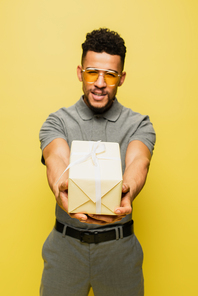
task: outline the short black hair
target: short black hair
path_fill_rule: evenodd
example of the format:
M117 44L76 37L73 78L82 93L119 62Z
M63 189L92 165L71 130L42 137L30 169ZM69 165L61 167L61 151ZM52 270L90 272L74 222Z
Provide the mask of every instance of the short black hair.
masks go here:
M125 56L126 52L126 48L124 40L120 36L117 32L111 31L107 28L101 28L97 30L94 30L86 35L86 39L84 43L82 45L82 50L83 50L82 54L82 58L81 62L83 63L83 59L84 59L88 51L93 51L99 53L105 52L112 55L118 55L121 57L122 67L124 67Z

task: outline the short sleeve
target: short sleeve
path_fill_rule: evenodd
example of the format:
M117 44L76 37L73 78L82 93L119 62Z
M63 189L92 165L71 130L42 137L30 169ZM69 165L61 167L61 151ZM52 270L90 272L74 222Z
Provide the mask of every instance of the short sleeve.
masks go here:
M61 117L60 110L56 112L49 115L49 116L42 126L40 130L39 137L40 143L40 147L42 151L47 145L55 139L58 138L62 138L66 140L67 142L67 134L64 122ZM42 156L42 162L44 165L44 160Z
M150 151L151 155L153 154L154 147L156 140L156 134L152 124L150 121L149 116L143 116L142 119L136 129L135 132L133 132L129 139L129 143L130 142L134 140L138 140L142 142L147 146Z

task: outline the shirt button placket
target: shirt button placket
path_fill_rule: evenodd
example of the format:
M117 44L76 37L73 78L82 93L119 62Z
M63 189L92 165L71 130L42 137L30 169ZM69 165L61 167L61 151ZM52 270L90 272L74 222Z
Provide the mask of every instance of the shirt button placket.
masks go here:
M93 118L92 131L92 140L95 141L101 140L102 141L106 141L106 133L105 131L106 121L103 117L99 115L95 115Z

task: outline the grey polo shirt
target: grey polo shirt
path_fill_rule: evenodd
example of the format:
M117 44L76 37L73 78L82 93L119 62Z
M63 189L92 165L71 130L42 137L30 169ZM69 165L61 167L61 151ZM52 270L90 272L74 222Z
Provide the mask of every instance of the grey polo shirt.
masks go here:
M85 103L84 104L83 95L76 104L68 108L60 108L57 112L50 114L40 130L39 138L40 138L42 151L51 141L57 138L61 138L65 139L70 147L73 140L94 141L115 142L119 143L120 147L123 173L125 168L125 154L129 143L134 140L140 140L146 145L152 154L156 138L154 129L147 115L142 115L133 111L130 109L123 106L115 99L111 108L103 114L94 114ZM97 228L97 225L91 225L84 223L80 223L77 219L73 219L57 205L56 208L56 216L58 220L74 227L87 228ZM123 224L131 219L131 214L122 219ZM44 160L42 157L42 161L44 164Z

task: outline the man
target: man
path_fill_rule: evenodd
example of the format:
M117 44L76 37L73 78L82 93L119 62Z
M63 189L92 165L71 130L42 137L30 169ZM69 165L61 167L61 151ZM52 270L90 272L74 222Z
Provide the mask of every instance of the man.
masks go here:
M87 296L91 286L95 296L124 296L129 295L140 296L144 294L142 266L143 255L141 247L133 232L132 221L132 202L144 186L155 141L155 133L148 116L143 116L121 105L116 98L117 88L123 84L126 76L123 70L126 48L123 40L118 34L107 29L99 29L87 34L86 39L83 44L82 63L77 68L77 75L82 84L84 94L76 104L68 108L63 108L51 114L41 128L40 137L43 156L42 161L46 166L49 185L56 198L56 224L43 246L44 269L42 278L41 291L41 296ZM120 207L115 208L115 215L88 215L84 213L68 214L68 171L59 178L69 163L70 147L73 140L116 142L120 144L123 174L122 197Z

